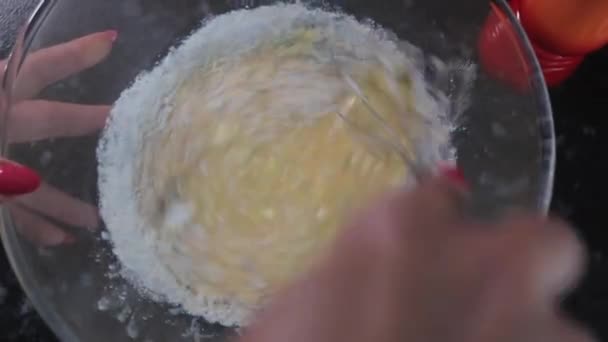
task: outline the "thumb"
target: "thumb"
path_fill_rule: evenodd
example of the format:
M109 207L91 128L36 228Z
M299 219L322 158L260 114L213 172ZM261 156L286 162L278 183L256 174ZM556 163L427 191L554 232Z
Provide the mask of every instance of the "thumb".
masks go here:
M12 196L26 194L35 191L39 186L41 182L40 178L36 172L20 164L4 159L0 159L0 196Z

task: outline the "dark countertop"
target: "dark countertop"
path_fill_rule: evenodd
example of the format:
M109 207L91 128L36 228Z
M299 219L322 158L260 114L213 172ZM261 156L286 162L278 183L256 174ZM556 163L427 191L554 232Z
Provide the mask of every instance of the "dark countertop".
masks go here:
M558 157L555 192L552 208L554 213L568 219L577 226L581 235L590 249L590 260L589 271L582 284L566 302L567 308L582 322L592 327L602 341L608 341L608 236L603 230L608 224L608 215L604 216L604 206L607 202L608 181L608 163L600 161L604 151L602 146L608 146L608 136L604 133L608 128L608 121L604 117L608 111L608 49L604 49L589 58L572 78L560 88L551 91L558 141ZM37 314L27 299L14 275L2 250L0 254L0 341L30 341L49 342L57 340ZM0 58L4 57L10 44L12 34L32 7L34 0L1 0L0 5Z
M552 207L553 212L570 220L578 229L588 246L590 255L589 272L580 286L567 302L567 307L581 320L592 327L603 341L608 341L608 236L604 230L608 225L608 216L604 207L608 202L608 163L602 161L604 154L604 147L608 145L608 121L604 116L608 111L608 83L606 79L608 75L608 49L604 49L589 58L573 77L561 87L551 92L558 142L558 158L555 191Z

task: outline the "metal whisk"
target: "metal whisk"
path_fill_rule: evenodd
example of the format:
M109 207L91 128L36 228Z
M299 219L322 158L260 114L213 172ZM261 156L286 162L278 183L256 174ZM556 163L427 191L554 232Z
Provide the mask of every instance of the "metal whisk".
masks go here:
M373 117L380 125L386 136L379 135L372 137L383 145L397 152L402 160L415 177L416 181L420 181L428 172L425 167L419 164L408 148L401 143L401 139L398 133L374 107L363 93L359 86L349 74L343 71L339 64L336 60L335 56L332 56L332 62L340 76L351 89L355 95L365 106ZM352 127L358 130L363 130L357 125L346 115L338 110L336 114ZM369 134L368 131L363 133Z

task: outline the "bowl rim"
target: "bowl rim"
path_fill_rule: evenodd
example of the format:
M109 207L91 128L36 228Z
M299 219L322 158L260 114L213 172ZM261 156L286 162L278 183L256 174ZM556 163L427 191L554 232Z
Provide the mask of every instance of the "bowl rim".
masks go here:
M18 240L17 232L13 229L15 226L5 206L0 207L0 234L3 246L12 269L27 297L46 324L61 341L80 341L63 317L53 310L42 294L34 289L35 285L31 281L36 278L28 267L21 267L27 263L21 258L24 254ZM7 137L9 108L10 108L13 85L22 67L34 38L48 15L56 4L58 0L39 0L22 27L18 32L12 49L6 60L0 85L0 103L4 105L0 107L0 157L6 156L8 145Z
M553 196L556 164L556 140L555 127L553 113L548 87L546 83L542 68L534 50L532 43L520 22L519 17L512 9L507 2L509 0L490 0L490 2L496 4L503 13L507 17L523 47L523 51L526 55L527 61L532 69L530 81L533 93L535 93L534 100L537 106L540 110L538 123L541 142L541 176L545 175L541 181L541 186L537 203L538 208L545 216L549 211Z
M548 90L542 70L531 43L517 16L505 0L487 0L496 5L507 17L521 43L532 71L530 79L535 101L539 111L539 127L542 149L541 182L537 207L544 215L548 212L553 193L556 159L556 146L553 114ZM35 290L35 284L31 281L36 278L28 267L23 267L26 263L22 257L23 253L13 222L5 207L0 206L0 235L10 264L18 280L27 296L50 329L63 341L80 341L63 316L53 310L41 292ZM0 157L7 156L7 134L8 108L10 108L11 90L15 80L28 54L30 47L40 28L59 0L40 0L18 33L15 43L6 61L4 73L0 85Z

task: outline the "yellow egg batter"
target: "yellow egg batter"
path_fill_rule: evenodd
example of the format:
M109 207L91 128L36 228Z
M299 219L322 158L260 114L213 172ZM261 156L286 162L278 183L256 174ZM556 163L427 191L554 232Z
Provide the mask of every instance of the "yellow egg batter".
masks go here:
M378 135L396 140L407 149L408 138L420 131L419 122L409 121L405 113L413 112L410 81L406 69L389 71L379 63L360 61L344 64L345 69L357 83L369 101L392 127L396 136L390 137L361 100L345 82L333 63L321 62L312 53L319 37L317 31L305 30L293 35L288 41L262 46L238 58L218 60L214 65L197 70L177 89L172 108L163 129L149 133L140 163L141 213L171 248L159 251L165 263L181 284L197 294L238 302L254 308L279 287L303 272L321 256L342 225L345 214L375 194L405 181L407 170L399 154L387 145L378 143Z

